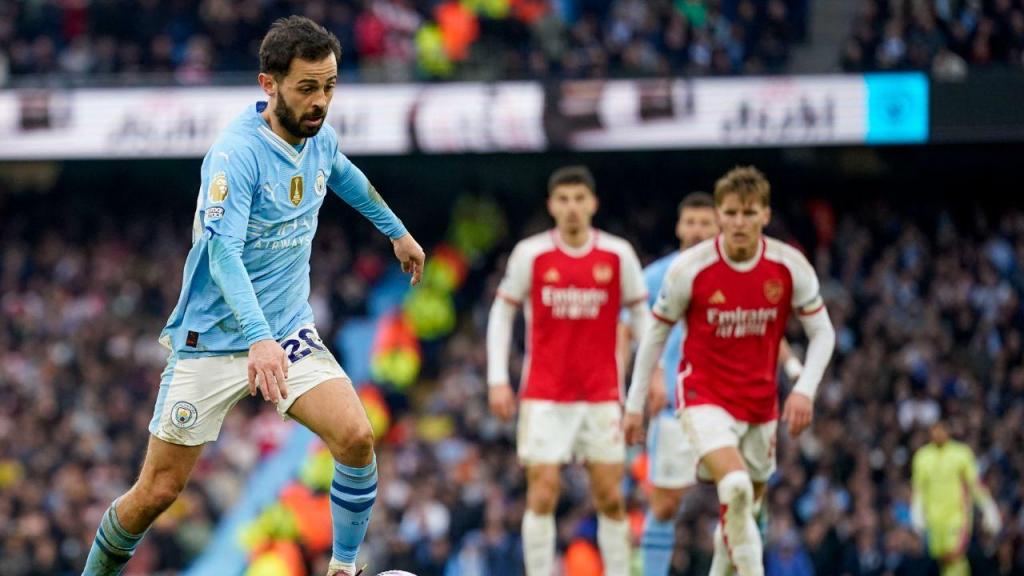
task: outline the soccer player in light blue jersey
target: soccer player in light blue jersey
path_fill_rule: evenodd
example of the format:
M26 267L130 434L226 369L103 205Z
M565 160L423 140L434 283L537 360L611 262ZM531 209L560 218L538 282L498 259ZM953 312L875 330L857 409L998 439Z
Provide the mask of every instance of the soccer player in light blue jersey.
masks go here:
M416 285L423 269L425 253L358 168L340 152L337 135L324 121L335 90L341 48L335 36L309 19L293 16L274 23L260 45L260 85L269 99L249 106L217 139L202 162L201 184L193 228L193 244L186 261L181 295L160 338L171 352L162 377L152 420L148 450L138 480L127 493L115 500L102 517L83 575L119 575L154 520L173 503L185 485L205 443L215 441L226 413L248 392L275 404L278 412L305 425L324 441L336 462L330 497L334 534L328 576L356 575L355 563L376 496L377 475L372 428L349 379L318 336L309 302L309 257L320 208L329 189L361 213L392 240L395 254Z
M679 408L676 390L684 335L682 323L672 328L661 360L652 381L665 384L650 386L646 400L650 420L646 436L646 446L648 458L648 480L651 485L650 508L645 518L641 542L644 576L668 576L675 540L674 521L684 494L697 482L698 456L676 415ZM703 192L695 192L686 196L679 206L675 233L680 242L680 249L653 262L643 270L651 307L659 294L665 275L681 252L719 233L713 196ZM627 398L624 426L628 444L642 440L642 419L645 399L631 390ZM780 350L780 358L789 377L795 379L802 367L800 362L791 352L784 340ZM624 323L620 325L620 342L629 342L628 325ZM729 569L728 560L721 569ZM720 555L716 548L716 561Z

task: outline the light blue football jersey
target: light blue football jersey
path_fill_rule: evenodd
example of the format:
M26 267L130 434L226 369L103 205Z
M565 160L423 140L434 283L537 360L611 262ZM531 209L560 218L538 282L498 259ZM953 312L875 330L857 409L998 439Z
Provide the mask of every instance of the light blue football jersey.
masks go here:
M668 399L668 404L665 410L673 412L677 409L677 400L676 391L678 370L682 355L682 347L684 335L683 325L681 322L674 325L667 340L661 360ZM664 278L674 261L678 256L680 252L673 252L653 262L644 268L644 278L647 288L649 308L653 306L660 292Z
M160 337L176 355L184 357L223 354L248 350L249 346L236 317L210 273L209 243L215 235L244 242L241 257L272 338L279 340L302 326L313 322L313 313L308 301L310 288L309 267L312 240L317 229L318 215L329 186L337 192L346 169L362 175L338 150L338 136L326 123L316 136L306 139L299 149L276 135L260 114L267 104L261 101L249 107L223 131L204 158L192 237L193 244L186 260L180 297Z

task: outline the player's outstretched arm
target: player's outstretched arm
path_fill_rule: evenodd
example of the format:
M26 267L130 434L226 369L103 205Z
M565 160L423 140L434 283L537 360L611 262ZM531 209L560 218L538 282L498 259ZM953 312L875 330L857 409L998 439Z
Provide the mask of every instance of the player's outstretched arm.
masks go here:
M393 242L395 255L401 263L403 272L412 274L411 284L416 285L420 280L425 260L425 253L367 178L364 173L345 156L337 151L328 185L336 194L374 224L380 232L388 236Z

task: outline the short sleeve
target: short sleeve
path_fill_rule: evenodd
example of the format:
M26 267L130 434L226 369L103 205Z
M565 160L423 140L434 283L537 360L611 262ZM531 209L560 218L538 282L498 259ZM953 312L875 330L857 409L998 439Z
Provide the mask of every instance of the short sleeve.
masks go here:
M505 273L497 290L498 296L518 305L524 301L529 294L531 277L532 260L521 242L513 250L507 261Z
M620 256L622 301L624 307L629 307L639 302L646 301L648 293L643 271L637 255L632 247L626 244Z
M256 190L258 180L255 154L250 148L243 146L232 146L229 140L215 144L207 154L202 171L201 205L204 231L245 241L248 227L252 199Z
M667 323L673 324L679 320L689 305L693 284L693 277L685 264L688 259L681 257L674 261L666 275L652 309L653 315L658 319Z

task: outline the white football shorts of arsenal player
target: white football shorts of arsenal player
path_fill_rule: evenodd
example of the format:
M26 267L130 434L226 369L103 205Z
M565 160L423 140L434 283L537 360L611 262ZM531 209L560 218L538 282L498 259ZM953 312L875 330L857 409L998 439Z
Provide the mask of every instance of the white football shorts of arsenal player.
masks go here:
M594 228L586 245L575 249L562 244L555 229L535 235L518 242L509 259L505 275L498 288L498 297L523 306L527 324L527 349L520 390L522 401L518 425L517 450L523 464L565 464L575 457L591 462L620 462L624 460L625 448L621 430L621 389L615 353L619 309L646 302L646 289L639 260L628 241Z
M775 445L778 410L777 365L779 348L791 310L804 315L817 314L823 307L817 276L808 261L797 249L773 238L764 237L754 258L741 263L731 262L725 254L723 236L718 236L683 252L674 263L667 275L652 311L656 319L672 324L681 319L686 323L687 332L679 374L683 426L701 457L723 447L735 447L741 452L753 482L766 482L775 469Z

